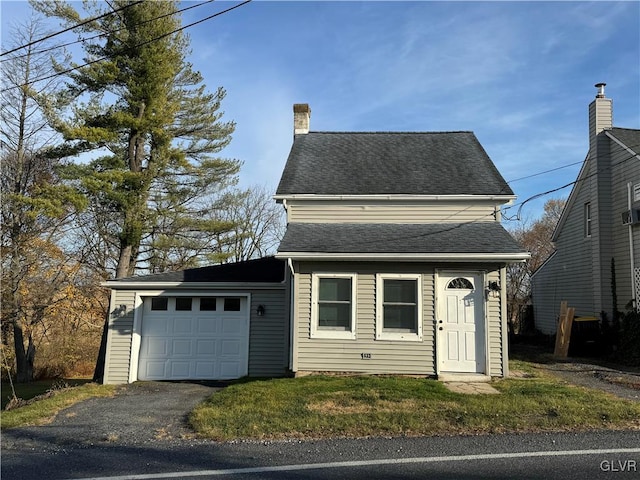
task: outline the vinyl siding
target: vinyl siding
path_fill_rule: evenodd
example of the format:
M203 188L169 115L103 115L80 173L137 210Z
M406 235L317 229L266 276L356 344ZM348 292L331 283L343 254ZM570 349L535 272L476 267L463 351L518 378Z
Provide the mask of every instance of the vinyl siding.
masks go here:
M573 197L568 204L564 224L556 239L556 251L553 257L549 260L537 271L532 279L532 295L536 328L546 334L555 334L557 318L561 301L567 301L570 306L576 308L576 314L590 316L598 313L594 304L593 266L593 253L596 231L596 214L592 208L592 219L593 233L591 237L585 237L584 204L593 201L596 180L592 174L594 170L593 162L589 161L572 193Z
M503 376L503 360L508 361L504 359L503 342L502 319L501 305L500 296L493 294L489 294L486 304L486 314L488 325L488 346L489 350L487 354L489 358L489 374L492 376ZM494 270L487 273L487 281L492 282L494 281L500 283L500 270Z
M635 267L640 267L640 224L629 226L622 224L622 213L628 210L628 183L634 184L640 184L640 159L631 157L630 152L623 148L615 142L611 140L612 180L613 202L612 210L613 228L613 256L615 260L618 309L624 311L626 304L633 298L629 232L630 228L633 238ZM636 203L635 208L640 208L640 203ZM633 190L631 200L633 206Z
M437 269L451 269L451 265L408 263L401 264L352 262L303 262L295 264L296 314L295 328L298 372L315 371L353 372L375 374L415 374L432 376L436 374L436 334L435 304L436 300L435 277ZM401 273L422 274L422 341L376 340L376 277L377 273ZM356 292L356 339L337 339L311 338L311 285L313 273L355 273L357 285ZM502 375L502 342L500 297L489 299L487 307L487 330L489 347L490 373L496 376ZM482 270L486 268L475 265L456 265L456 270ZM499 281L499 270L495 265L487 278ZM362 354L370 354L370 359L363 359Z
M640 160L631 157L630 153L615 142L605 137L608 142L605 146L601 135L597 143L597 148L601 155L600 161L612 165L596 176L597 164L591 155L583 173L572 193L561 231L557 235L556 244L557 250L553 257L542 266L532 279L532 290L536 328L546 334L555 334L561 300L567 301L570 306L576 308L577 316L599 316L601 311L612 313L611 278L611 258L615 259L616 274L617 308L622 311L633 296L632 288L629 234L629 227L622 225L621 214L627 210L627 183L640 183ZM592 203L592 238L584 238L584 205L587 201ZM635 263L639 261L640 225L635 225L631 227L634 242Z
M286 374L288 358L288 343L289 339L288 322L288 302L286 286L270 289L233 289L233 292L251 293L248 371L249 376L261 377L282 376ZM137 290L112 290L113 299L108 333L104 383L115 384L127 383L129 379L129 370L134 322L135 299ZM265 306L265 315L261 317L256 314L258 305ZM224 295L224 290L215 290L216 294ZM165 295L171 296L171 291L163 291ZM189 286L185 286L183 290L189 290Z
M486 221L495 220L494 213L499 204L495 202L452 202L442 201L400 202L362 201L358 202L342 201L294 201L287 201L288 222L316 223L444 223L448 222L455 223L479 220Z
M288 300L285 288L280 289L251 291L251 308L249 350L249 366L248 375L254 377L275 377L285 375L288 361L288 338L289 334L287 306ZM265 316L257 316L257 307L262 304L265 308Z
M129 375L129 369L134 318L135 300L135 292L126 290L112 290L112 310L109 316L109 327L107 335L107 350L105 360L105 366L103 383L107 384L117 384L128 383Z

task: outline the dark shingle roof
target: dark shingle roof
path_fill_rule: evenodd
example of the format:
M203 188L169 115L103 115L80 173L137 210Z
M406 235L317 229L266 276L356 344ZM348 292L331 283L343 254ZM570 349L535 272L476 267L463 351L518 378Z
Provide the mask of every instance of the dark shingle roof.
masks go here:
M512 191L472 132L417 132L413 133L391 132L364 133L338 132L312 132L296 136L277 190L277 195L300 194L342 194L365 195L369 194L450 195L460 194L493 195L514 195Z
M518 254L526 252L498 222L479 222L475 223L411 224L340 224L290 223L279 248L279 252L362 253L408 253L423 254L436 253Z
M636 129L618 128L612 128L610 132L616 138L626 146L632 150L637 154L640 154L640 130Z
M285 267L284 261L273 257L265 257L241 262L217 265L171 272L112 280L112 282L206 282L241 283L247 282L254 283L278 283L284 281Z

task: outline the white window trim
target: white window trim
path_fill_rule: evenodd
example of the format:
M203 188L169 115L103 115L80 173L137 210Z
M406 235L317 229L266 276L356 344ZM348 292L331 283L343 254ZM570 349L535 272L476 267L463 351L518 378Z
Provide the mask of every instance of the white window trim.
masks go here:
M584 237L589 239L592 235L592 226L593 228L592 219L592 215L591 202L586 202L584 205Z
M311 298L312 302L311 309L311 319L310 338L345 339L352 340L356 340L356 306L357 276L355 273L312 273L312 279ZM347 331L331 330L323 330L318 327L318 308L319 280L322 278L347 278L351 279L351 330Z
M422 274L376 274L376 340L413 341L422 341L423 337L423 317ZM415 280L417 285L417 333L385 332L383 328L384 319L383 315L384 310L383 306L384 294L383 282L387 279L402 279Z

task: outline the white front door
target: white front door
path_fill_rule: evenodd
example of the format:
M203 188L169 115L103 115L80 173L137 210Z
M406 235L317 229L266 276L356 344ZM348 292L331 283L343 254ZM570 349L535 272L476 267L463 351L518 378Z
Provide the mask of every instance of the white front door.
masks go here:
M483 276L480 272L439 272L438 277L438 298L437 333L439 372L468 373L485 373L485 334Z

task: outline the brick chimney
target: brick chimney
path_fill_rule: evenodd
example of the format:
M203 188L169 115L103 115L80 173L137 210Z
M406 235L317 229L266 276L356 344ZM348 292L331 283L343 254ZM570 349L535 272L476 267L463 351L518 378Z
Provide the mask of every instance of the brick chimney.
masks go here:
M604 130L611 129L613 125L612 112L612 99L606 98L604 90L607 83L598 83L594 86L599 90L594 100L589 106L589 135L590 149L594 152L597 146L596 137Z
M309 105L310 104L293 104L294 118L294 135L301 134L305 134L309 133L309 128L311 111Z

